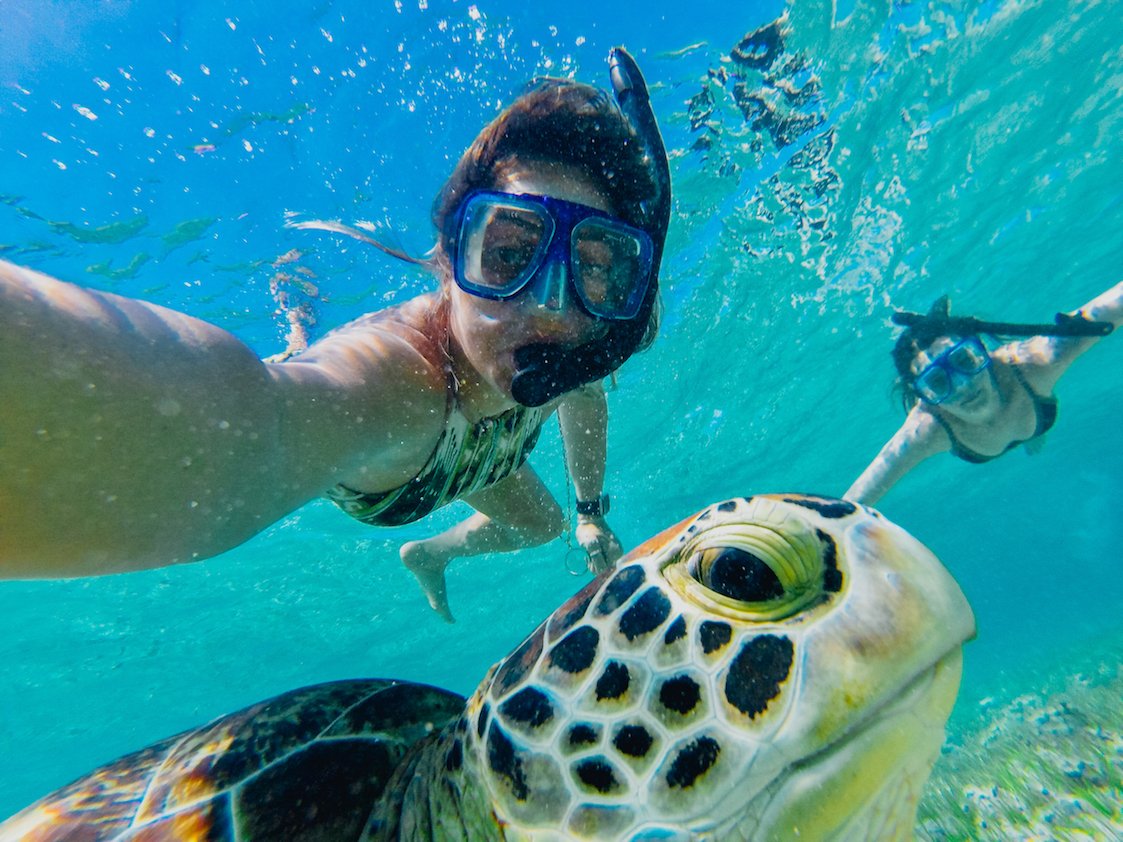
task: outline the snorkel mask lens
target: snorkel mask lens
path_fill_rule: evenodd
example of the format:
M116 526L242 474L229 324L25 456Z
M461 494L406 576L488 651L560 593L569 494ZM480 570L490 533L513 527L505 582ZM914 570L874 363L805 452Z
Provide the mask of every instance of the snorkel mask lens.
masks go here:
M477 193L466 202L456 243L455 280L466 291L486 298L501 299L515 295L524 287L541 263L553 234L554 224L550 216L537 206L509 197L501 199L493 194Z
M574 226L570 241L571 250L570 261L572 279L580 300L589 313L607 319L631 319L637 314L651 281L653 245L647 233L609 218L588 217Z
M966 375L975 375L987 367L990 361L990 357L980 339L976 337L968 337L958 343L942 355L946 359L946 363L954 370Z
M968 337L936 356L916 377L913 382L914 391L927 403L937 405L947 400L955 391L956 383L953 375L957 373L970 378L986 369L990 363L990 356L979 337Z
M560 262L568 267L568 281L584 309L594 317L611 320L632 319L638 311L651 280L653 246L649 234L597 209L547 196L480 191L470 196L463 207L455 245L454 278L460 287L473 295L496 300L514 297L533 284L547 265Z
M952 394L952 380L950 374L941 367L929 366L918 375L914 381L913 386L916 393L926 402L933 405L940 404Z

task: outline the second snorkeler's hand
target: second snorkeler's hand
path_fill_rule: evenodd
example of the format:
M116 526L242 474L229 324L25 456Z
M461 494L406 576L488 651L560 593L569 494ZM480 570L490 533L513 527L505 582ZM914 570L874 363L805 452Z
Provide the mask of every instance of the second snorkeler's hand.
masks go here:
M586 554L586 563L589 571L595 575L610 568L623 553L620 541L601 516L577 515L576 539Z

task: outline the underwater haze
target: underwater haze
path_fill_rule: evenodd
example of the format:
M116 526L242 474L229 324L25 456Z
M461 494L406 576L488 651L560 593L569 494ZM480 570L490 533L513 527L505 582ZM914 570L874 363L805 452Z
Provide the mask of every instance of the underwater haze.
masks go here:
M382 238L418 255L434 243L429 203L476 132L536 74L563 75L606 86L608 48L623 43L643 67L671 157L675 202L661 279L665 321L656 344L625 364L610 395L609 521L629 547L717 499L772 491L842 494L902 421L890 356L893 309L923 310L946 292L956 312L1010 321L1047 322L1121 280L1123 246L1123 16L1107 0L947 2L575 2L530 4L506 0L340 0L225 3L178 0L0 0L0 257L77 283L170 306L228 328L262 355L432 288L430 277L361 243L285 225L306 218L371 224ZM309 504L237 549L198 564L94 579L0 583L0 818L101 763L223 713L300 685L353 676L399 677L470 693L487 671L586 580L566 570L581 563L563 540L524 553L459 560L448 571L454 626L434 615L396 554L400 542L440 531L466 514L459 505L400 530L364 527L323 501ZM1123 466L1123 338L1110 337L1079 359L1059 385L1060 417L1042 449L976 466L945 456L920 465L877 508L928 545L961 583L978 620L936 787L948 799L922 808L922 832L932 838L1119 838L1123 745L1119 707ZM1090 790L1033 807L1043 788L1034 768L1042 749L1078 733L1085 756L1062 758L1061 783ZM568 488L555 424L530 460L564 505ZM987 733L1010 738L1003 781L986 780ZM1011 799L1003 808L1054 831L996 831L999 788Z

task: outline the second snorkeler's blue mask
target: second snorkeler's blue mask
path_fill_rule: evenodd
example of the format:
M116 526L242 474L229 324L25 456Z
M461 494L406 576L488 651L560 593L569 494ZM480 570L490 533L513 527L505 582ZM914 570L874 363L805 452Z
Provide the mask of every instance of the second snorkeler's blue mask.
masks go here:
M649 236L652 248L649 280L634 316L609 322L609 329L603 336L570 350L543 343L522 347L515 352L516 371L511 387L513 399L526 406L539 406L577 387L602 379L615 370L634 353L643 339L656 301L658 273L670 216L671 190L669 166L665 149L650 103L646 84L636 62L622 47L611 49L608 60L614 95L621 111L633 129L649 164L656 190L651 198L643 203L640 226Z
M917 374L912 385L916 393L926 402L932 405L938 405L946 401L957 391L957 374L959 380L972 378L990 366L990 357L980 338L976 336L969 336L937 355Z

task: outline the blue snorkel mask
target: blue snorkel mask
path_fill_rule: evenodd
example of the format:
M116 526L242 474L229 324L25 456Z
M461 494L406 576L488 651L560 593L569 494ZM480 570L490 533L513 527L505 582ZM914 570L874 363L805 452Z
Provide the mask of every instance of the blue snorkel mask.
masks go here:
M648 233L596 208L547 196L478 190L472 193L460 208L457 237L453 242L452 269L455 282L468 293L491 300L510 299L529 289L538 299L541 306L561 307L571 296L586 314L597 319L613 321L635 319L652 278L653 243Z
M620 110L634 131L650 168L655 188L654 194L642 203L638 228L650 242L650 264L645 283L632 288L639 303L610 308L615 315L600 315L610 327L602 336L573 349L540 342L517 349L514 356L517 368L511 387L513 399L526 406L540 406L565 393L586 384L600 380L615 370L635 352L644 337L657 296L659 268L670 216L671 191L669 169L665 148L650 104L647 87L635 61L622 47L611 49L608 60L613 91ZM582 294L582 283L575 280L578 298L587 312L598 315L588 302L588 286ZM635 307L633 316L624 315ZM618 302L627 296L617 294Z
M937 355L917 374L912 383L912 388L920 398L930 405L939 405L947 401L967 382L991 366L991 357L979 336L967 336Z

